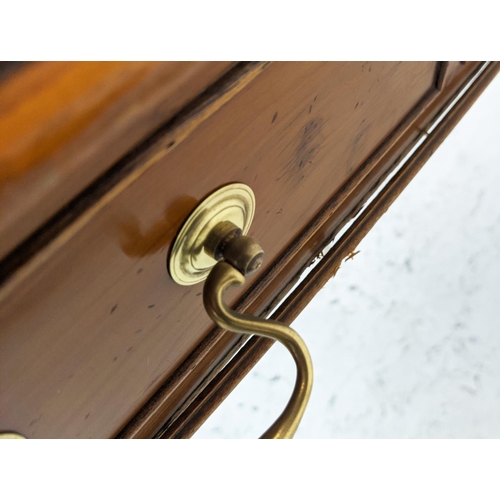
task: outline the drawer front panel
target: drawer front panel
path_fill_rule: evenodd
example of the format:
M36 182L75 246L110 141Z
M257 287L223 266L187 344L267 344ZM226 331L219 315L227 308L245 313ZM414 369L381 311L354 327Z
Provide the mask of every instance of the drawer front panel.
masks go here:
M1 292L0 428L13 429L30 437L110 437L115 435L205 336L211 325L201 303L202 284L187 289L175 284L166 273L165 260L176 230L198 201L223 184L239 181L249 185L256 193L257 211L250 233L261 243L266 252L266 261L261 272L248 281L247 288L263 273L353 173L367 159L435 83L436 64L431 62L385 63L272 63L229 100L220 95L221 107L213 114L187 129L184 123L173 129L136 160L135 171L86 212L5 284ZM242 294L246 288L231 294L230 303Z

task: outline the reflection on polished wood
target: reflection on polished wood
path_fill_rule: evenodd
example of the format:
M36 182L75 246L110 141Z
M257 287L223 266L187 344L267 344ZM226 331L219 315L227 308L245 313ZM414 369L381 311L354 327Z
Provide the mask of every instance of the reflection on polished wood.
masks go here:
M434 106L440 106L435 81L437 64L432 62L272 63L240 68L147 144L137 155L122 162L114 184L105 176L84 201L44 232L42 244L36 239L28 249L26 261L8 261L0 294L0 372L1 429L15 429L27 437L111 437L117 435L140 412L145 411L123 435L148 437L153 435L185 402L240 339L215 329L200 304L201 285L182 289L165 274L165 261L180 222L189 212L191 200L199 200L223 184L242 181L254 190L259 208L252 226L252 235L266 248L267 262L238 289L229 291L226 301L240 313L263 314L314 256L315 250L351 215L392 162L419 135L418 118ZM33 206L26 208L31 218L39 215ZM63 190L71 198L75 192Z
M127 256L136 258L151 255L161 251L172 239L181 223L199 202L197 200L189 196L182 196L165 209L164 217L155 222L146 230L142 231L139 219L132 215L126 219L119 223L120 231L121 248Z

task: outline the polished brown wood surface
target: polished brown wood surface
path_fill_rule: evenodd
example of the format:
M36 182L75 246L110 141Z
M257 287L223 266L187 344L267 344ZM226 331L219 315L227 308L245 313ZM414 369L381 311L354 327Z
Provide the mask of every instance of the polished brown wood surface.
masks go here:
M443 83L443 88L453 85L456 81L461 79L465 75L469 74L474 68L478 66L479 62L469 61L448 61L446 67L444 74Z
M427 131L442 110L446 109L466 83L485 68L482 64L474 66L471 71L438 92L437 82L444 69L441 62L437 66L436 83L379 146L349 177L343 185L330 199L291 243L283 249L279 257L272 264L234 305L237 311L265 317L287 292L308 265L334 237L337 233L360 209L383 178L388 174L401 158L405 157L418 140L427 135ZM171 429L185 410L191 411L191 404L217 374L240 347L244 339L214 328L158 390L136 416L118 435L124 438L152 437L160 428ZM214 359L220 360L213 364Z
M385 141L392 131L429 91L435 88L436 63L274 63L270 65L253 65L177 122L127 166L129 174L99 197L24 265L12 272L0 292L1 343L0 366L1 428L12 428L30 437L109 437L115 435L198 345L212 326L201 304L201 285L185 289L173 283L166 274L165 263L169 246L181 222L199 200L223 184L236 181L247 183L256 193L257 211L251 232L266 249L267 261L263 271L249 280L249 286L265 272L364 161ZM233 301L247 289L233 294Z
M159 126L166 122L178 111L230 68L233 63L182 62L53 62L49 63L29 63L9 72L0 83L0 259L4 256L109 167Z
M312 271L289 296L270 318L290 324L329 280L334 277L344 260L355 254L356 249L362 240L424 165L500 70L500 62L489 65L478 77L471 86L415 152L408 161L392 178L385 188L366 206L360 216ZM247 341L235 356L199 390L175 419L170 418L156 436L163 438L190 438L203 423L269 349L274 341L256 336ZM433 120L435 111L440 117L442 104L454 101L457 93L441 94L432 103L433 114L429 108L418 116L418 121L423 120L423 124ZM137 437L148 425L147 406L141 416L122 433L123 437ZM367 190L366 195L371 196L371 190Z

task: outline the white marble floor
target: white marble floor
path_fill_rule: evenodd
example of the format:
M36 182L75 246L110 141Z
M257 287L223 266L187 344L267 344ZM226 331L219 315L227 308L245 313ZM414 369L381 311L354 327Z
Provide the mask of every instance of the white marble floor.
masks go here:
M297 434L296 438L500 438L500 77L497 77L417 176L362 242L354 259L347 261L293 324L309 346L315 369L315 381L309 406ZM281 412L291 392L295 375L293 362L284 348L276 344L196 434L196 438L257 438Z

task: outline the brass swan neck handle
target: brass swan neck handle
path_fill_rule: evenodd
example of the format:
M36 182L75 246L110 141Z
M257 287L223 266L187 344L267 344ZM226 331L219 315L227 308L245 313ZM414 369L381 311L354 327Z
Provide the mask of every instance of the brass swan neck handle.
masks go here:
M227 330L243 334L253 334L267 337L280 342L287 348L294 358L297 369L297 375L294 389L291 397L286 407L278 418L261 437L265 439L288 439L293 437L301 420L310 396L312 385L312 361L308 350L303 340L292 328L278 321L266 320L248 315L238 313L230 309L223 301L223 293L229 287L243 284L245 279L241 272L228 263L223 261L216 264L208 276L204 286L203 299L206 310L213 321L219 326Z
M252 190L244 184L231 184L220 189L207 198L195 209L184 223L173 244L168 261L168 268L171 276L178 284L187 285L197 283L206 279L203 292L203 302L208 315L218 326L232 332L249 335L254 334L276 340L283 344L293 356L297 370L296 382L289 402L278 418L261 437L265 439L287 439L293 437L303 416L311 393L313 376L312 361L308 350L302 338L290 327L280 322L238 313L229 308L223 299L223 294L228 287L245 284L245 276L257 270L262 264L264 252L256 241L245 235L248 230L254 214L255 200Z

